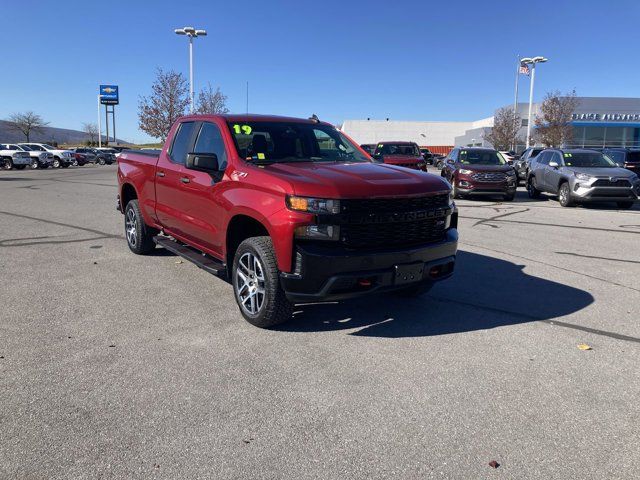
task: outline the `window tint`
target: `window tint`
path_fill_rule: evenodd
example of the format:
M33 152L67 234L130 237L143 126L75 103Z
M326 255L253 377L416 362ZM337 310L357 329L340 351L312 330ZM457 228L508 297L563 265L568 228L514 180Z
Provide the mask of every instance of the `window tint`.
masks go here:
M169 155L172 161L176 163L183 164L186 162L186 158L192 144L192 137L194 129L194 122L182 122L180 125L174 139Z
M560 153L556 152L554 152L550 160L550 161L554 161L560 166L564 165L563 164L563 163Z
M220 170L224 170L227 165L227 158L223 140L220 130L214 123L204 122L201 127L194 149L195 153L211 153L216 154Z
M458 160L458 151L459 150L455 149L451 152L450 153L450 159L455 162Z

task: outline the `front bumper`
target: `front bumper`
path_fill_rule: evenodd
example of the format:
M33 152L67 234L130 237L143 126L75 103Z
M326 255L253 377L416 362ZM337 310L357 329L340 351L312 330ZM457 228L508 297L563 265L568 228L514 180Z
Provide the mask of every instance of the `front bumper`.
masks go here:
M450 277L453 272L457 248L458 234L454 227L447 231L444 241L404 249L357 252L316 244L301 244L296 247L295 256L295 273L280 273L281 284L288 299L293 303L339 300L361 296L377 292L399 289L409 285L396 277L396 266L417 265L422 273L408 284L432 283Z
M456 179L458 193L465 195L483 195L487 196L498 195L510 195L515 194L517 187L516 177L514 175L511 181L500 182L496 183L490 182L482 182L468 178L462 178Z
M572 189L572 199L582 202L602 202L611 201L615 202L620 201L620 202L637 201L640 199L640 186L624 187L592 187L579 183L575 183Z

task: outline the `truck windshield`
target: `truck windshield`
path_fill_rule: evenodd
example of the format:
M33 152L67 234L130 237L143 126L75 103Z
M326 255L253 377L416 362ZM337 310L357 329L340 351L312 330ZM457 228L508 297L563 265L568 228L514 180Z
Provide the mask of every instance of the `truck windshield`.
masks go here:
M465 165L505 165L506 163L503 157L498 155L497 151L487 150L460 150L459 162Z
M608 168L617 166L615 162L601 153L593 151L595 152L564 152L564 162L566 166L573 167L594 168L603 167Z
M376 154L389 155L412 156L420 156L420 152L417 145L407 144L379 144Z
M261 163L308 162L370 162L369 158L362 154L357 147L340 132L331 126L312 123L250 121L246 122L229 122L228 127L240 157L246 160Z

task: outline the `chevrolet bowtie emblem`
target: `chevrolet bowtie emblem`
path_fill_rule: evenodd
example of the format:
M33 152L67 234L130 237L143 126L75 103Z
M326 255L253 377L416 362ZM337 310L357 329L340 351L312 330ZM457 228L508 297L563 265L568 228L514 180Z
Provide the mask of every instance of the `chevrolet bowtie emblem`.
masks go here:
M103 92L108 93L112 93L116 91L116 89L109 87L103 89Z

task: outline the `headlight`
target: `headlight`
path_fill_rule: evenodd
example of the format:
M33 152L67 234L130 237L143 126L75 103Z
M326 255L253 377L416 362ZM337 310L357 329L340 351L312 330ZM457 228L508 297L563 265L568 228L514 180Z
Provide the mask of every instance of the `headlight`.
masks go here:
M340 233L339 232L339 226L329 225L309 225L307 226L300 226L295 229L295 235L297 239L320 240L324 240L335 241L339 240Z
M461 174L472 174L473 172L472 170L466 169L460 169L459 172Z
M336 214L340 212L340 201L332 199L324 199L293 196L287 196L286 201L288 208L297 211L318 214Z
M584 173L575 173L575 175L576 179L584 181L588 181L592 179L592 176L589 175Z

